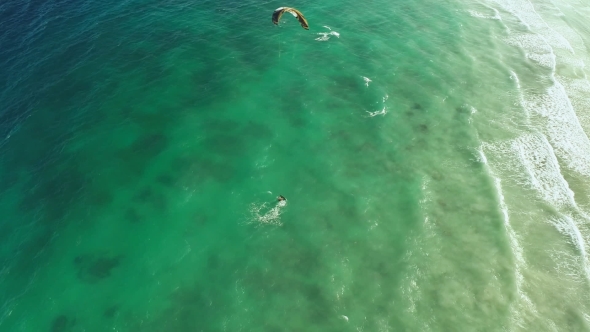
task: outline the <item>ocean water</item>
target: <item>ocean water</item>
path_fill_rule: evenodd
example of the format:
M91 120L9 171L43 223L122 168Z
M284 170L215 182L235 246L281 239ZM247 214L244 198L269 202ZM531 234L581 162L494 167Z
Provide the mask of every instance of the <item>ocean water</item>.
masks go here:
M586 66L590 61L590 3L577 0L295 1L127 0L123 1L3 0L0 11L0 331L148 331L590 331L590 83ZM303 30L295 18L286 13L278 27L270 22L274 8L290 5L304 12L311 29ZM287 197L286 205L275 200L278 195Z

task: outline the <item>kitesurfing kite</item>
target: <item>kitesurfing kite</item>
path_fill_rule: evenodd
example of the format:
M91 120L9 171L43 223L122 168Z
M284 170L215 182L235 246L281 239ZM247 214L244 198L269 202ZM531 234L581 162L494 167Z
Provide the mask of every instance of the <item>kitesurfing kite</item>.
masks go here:
M296 9L288 7L281 7L276 9L273 13L272 18L272 22L276 25L278 25L278 23L281 17L285 12L289 12L290 13L297 18L303 28L307 30L309 29L309 26L307 21L301 12Z

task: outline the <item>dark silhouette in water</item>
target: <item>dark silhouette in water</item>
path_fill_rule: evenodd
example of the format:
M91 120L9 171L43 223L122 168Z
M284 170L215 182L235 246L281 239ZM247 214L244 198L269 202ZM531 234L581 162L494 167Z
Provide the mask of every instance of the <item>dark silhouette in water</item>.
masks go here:
M282 201L286 201L286 198L284 196L280 195L279 195L277 199L279 202Z
M167 207L167 203L165 195L158 191L154 190L150 187L147 187L140 191L135 197L136 200L142 204L148 205L153 207L159 211L165 211Z
M169 175L163 174L164 175L159 175L156 179L157 182L162 185L168 187L173 187L175 183L175 181L173 177Z
M166 150L169 145L169 140L165 135L159 134L149 134L138 138L135 142L130 145L115 152L116 157L120 160L121 172L129 174L124 180L128 181L132 178L138 180L150 164L162 153Z
M135 208L128 208L125 213L125 219L131 223L138 223L142 221L142 219L140 215Z
M106 318L113 318L118 313L119 309L117 305L113 305L104 310L103 315Z
M60 315L54 319L52 323L50 331L53 332L64 332L71 331L75 324L75 319L70 319L64 315Z
M101 255L85 254L75 257L74 262L78 270L78 278L89 283L95 283L110 276L112 270L120 265L121 256L116 256L112 257Z

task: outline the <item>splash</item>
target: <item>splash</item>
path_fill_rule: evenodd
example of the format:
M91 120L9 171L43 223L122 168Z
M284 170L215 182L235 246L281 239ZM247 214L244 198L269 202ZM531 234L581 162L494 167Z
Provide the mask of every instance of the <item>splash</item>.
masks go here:
M374 112L367 111L369 117L373 117L379 115L383 115L387 114L387 111L385 107L383 107L383 109L378 111L374 111Z
M269 204L265 202L261 204L253 203L250 206L250 213L251 215L250 222L255 223L268 225L272 225L281 226L282 224L279 216L283 213L282 209L287 205L287 201L278 201L273 207L269 207Z
M488 7L494 11L494 15L486 15L477 11L473 10L468 10L469 14L473 17L485 19L497 20L501 20L501 17L498 11L494 8Z
M329 27L327 26L323 26L329 30L328 32L324 32L316 33L321 36L315 39L317 41L328 41L331 37L332 36L339 38L340 34L338 32L334 31Z

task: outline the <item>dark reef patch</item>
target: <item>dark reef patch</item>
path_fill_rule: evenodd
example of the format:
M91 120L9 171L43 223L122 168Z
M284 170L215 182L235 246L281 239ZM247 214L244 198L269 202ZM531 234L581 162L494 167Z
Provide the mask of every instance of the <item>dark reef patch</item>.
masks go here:
M74 260L74 264L78 270L78 278L83 281L89 283L95 283L107 278L111 275L113 269L117 268L121 264L122 255L115 256L91 254L78 255Z
M56 229L60 228L55 225L38 225L39 227L33 230L28 236L27 240L22 242L18 247L14 248L11 252L10 259L16 263L11 267L11 274L17 277L20 281L25 283L33 281L35 277L35 273L44 262L52 253L52 242L57 236ZM26 217L22 220L26 222L31 222L30 218ZM11 232L5 235L10 237L15 236L15 234ZM27 285L23 283L23 288Z
M188 185L194 186L202 184L206 180L210 179L221 182L231 179L234 174L234 166L221 160L210 158L212 157L202 157L197 156L189 158L187 157L178 158L174 163L177 174L185 174L182 180L182 182Z
M268 139L272 136L273 132L269 127L252 121L248 121L248 123L239 131L242 135L258 139L264 140Z
M75 169L69 169L50 173L45 173L46 177L41 180L35 177L35 180L39 180L35 185L31 184L30 189L25 193L23 198L19 204L19 209L25 213L41 209L43 212L45 224L52 225L57 225L74 206L84 198L89 189L91 181L84 173Z
M214 254L210 254L207 259L207 269L209 270L213 270L218 268L220 263L219 255L216 253L212 253Z
M460 114L470 114L471 112L470 108L466 105L462 105L455 108L456 112Z
M216 296L222 291L209 289L199 285L194 286L180 288L174 291L169 298L171 305L147 323L138 317L133 320L130 331L152 332L169 331L195 331L195 326L207 327L209 331L222 331L221 321L223 310L227 304L222 297Z
M141 142L146 143L155 142L159 140L161 142L165 141L165 138L157 137L158 135L162 136L161 132L166 132L168 129L176 119L173 115L173 110L167 107L163 107L159 112L149 112L129 110L125 117L127 119L132 123L138 125L144 132L153 134L142 137L136 141L135 149L142 147Z
M161 212L166 211L167 207L167 201L165 195L158 190L154 190L154 189L150 187L146 187L139 192L135 197L136 201L142 204L147 205Z
M72 331L76 324L76 320L72 318L68 318L67 316L63 315L58 315L53 321L51 325L50 331L53 332L65 332Z
M201 212L200 212L196 214L194 218L197 225L202 226L203 226L208 223L210 218L205 214Z
M202 142L205 148L209 150L213 153L224 154L228 154L232 155L239 154L243 152L245 147L244 141L241 137L236 135L222 134L214 134L216 135L211 135L205 138Z
M116 305L112 305L110 306L104 310L103 315L106 318L114 318L119 312L119 307Z
M141 216L137 211L136 209L132 208L128 208L125 212L124 219L133 224L139 223L142 221L142 217Z
M169 140L164 134L147 134L137 139L136 141L126 148L120 150L115 153L122 164L128 172L127 173L138 177L142 175L146 169L153 161L157 157L169 146Z
M113 196L111 192L107 190L97 189L98 190L93 190L88 193L88 198L87 200L89 204L100 207L105 206L109 204L113 201Z
M157 183L166 187L172 187L174 186L176 182L174 178L174 177L171 176L166 174L162 174L156 177L156 181Z
M130 146L129 151L137 155L152 158L158 155L165 150L169 143L168 139L165 135L161 134L150 134L141 137L137 140Z

